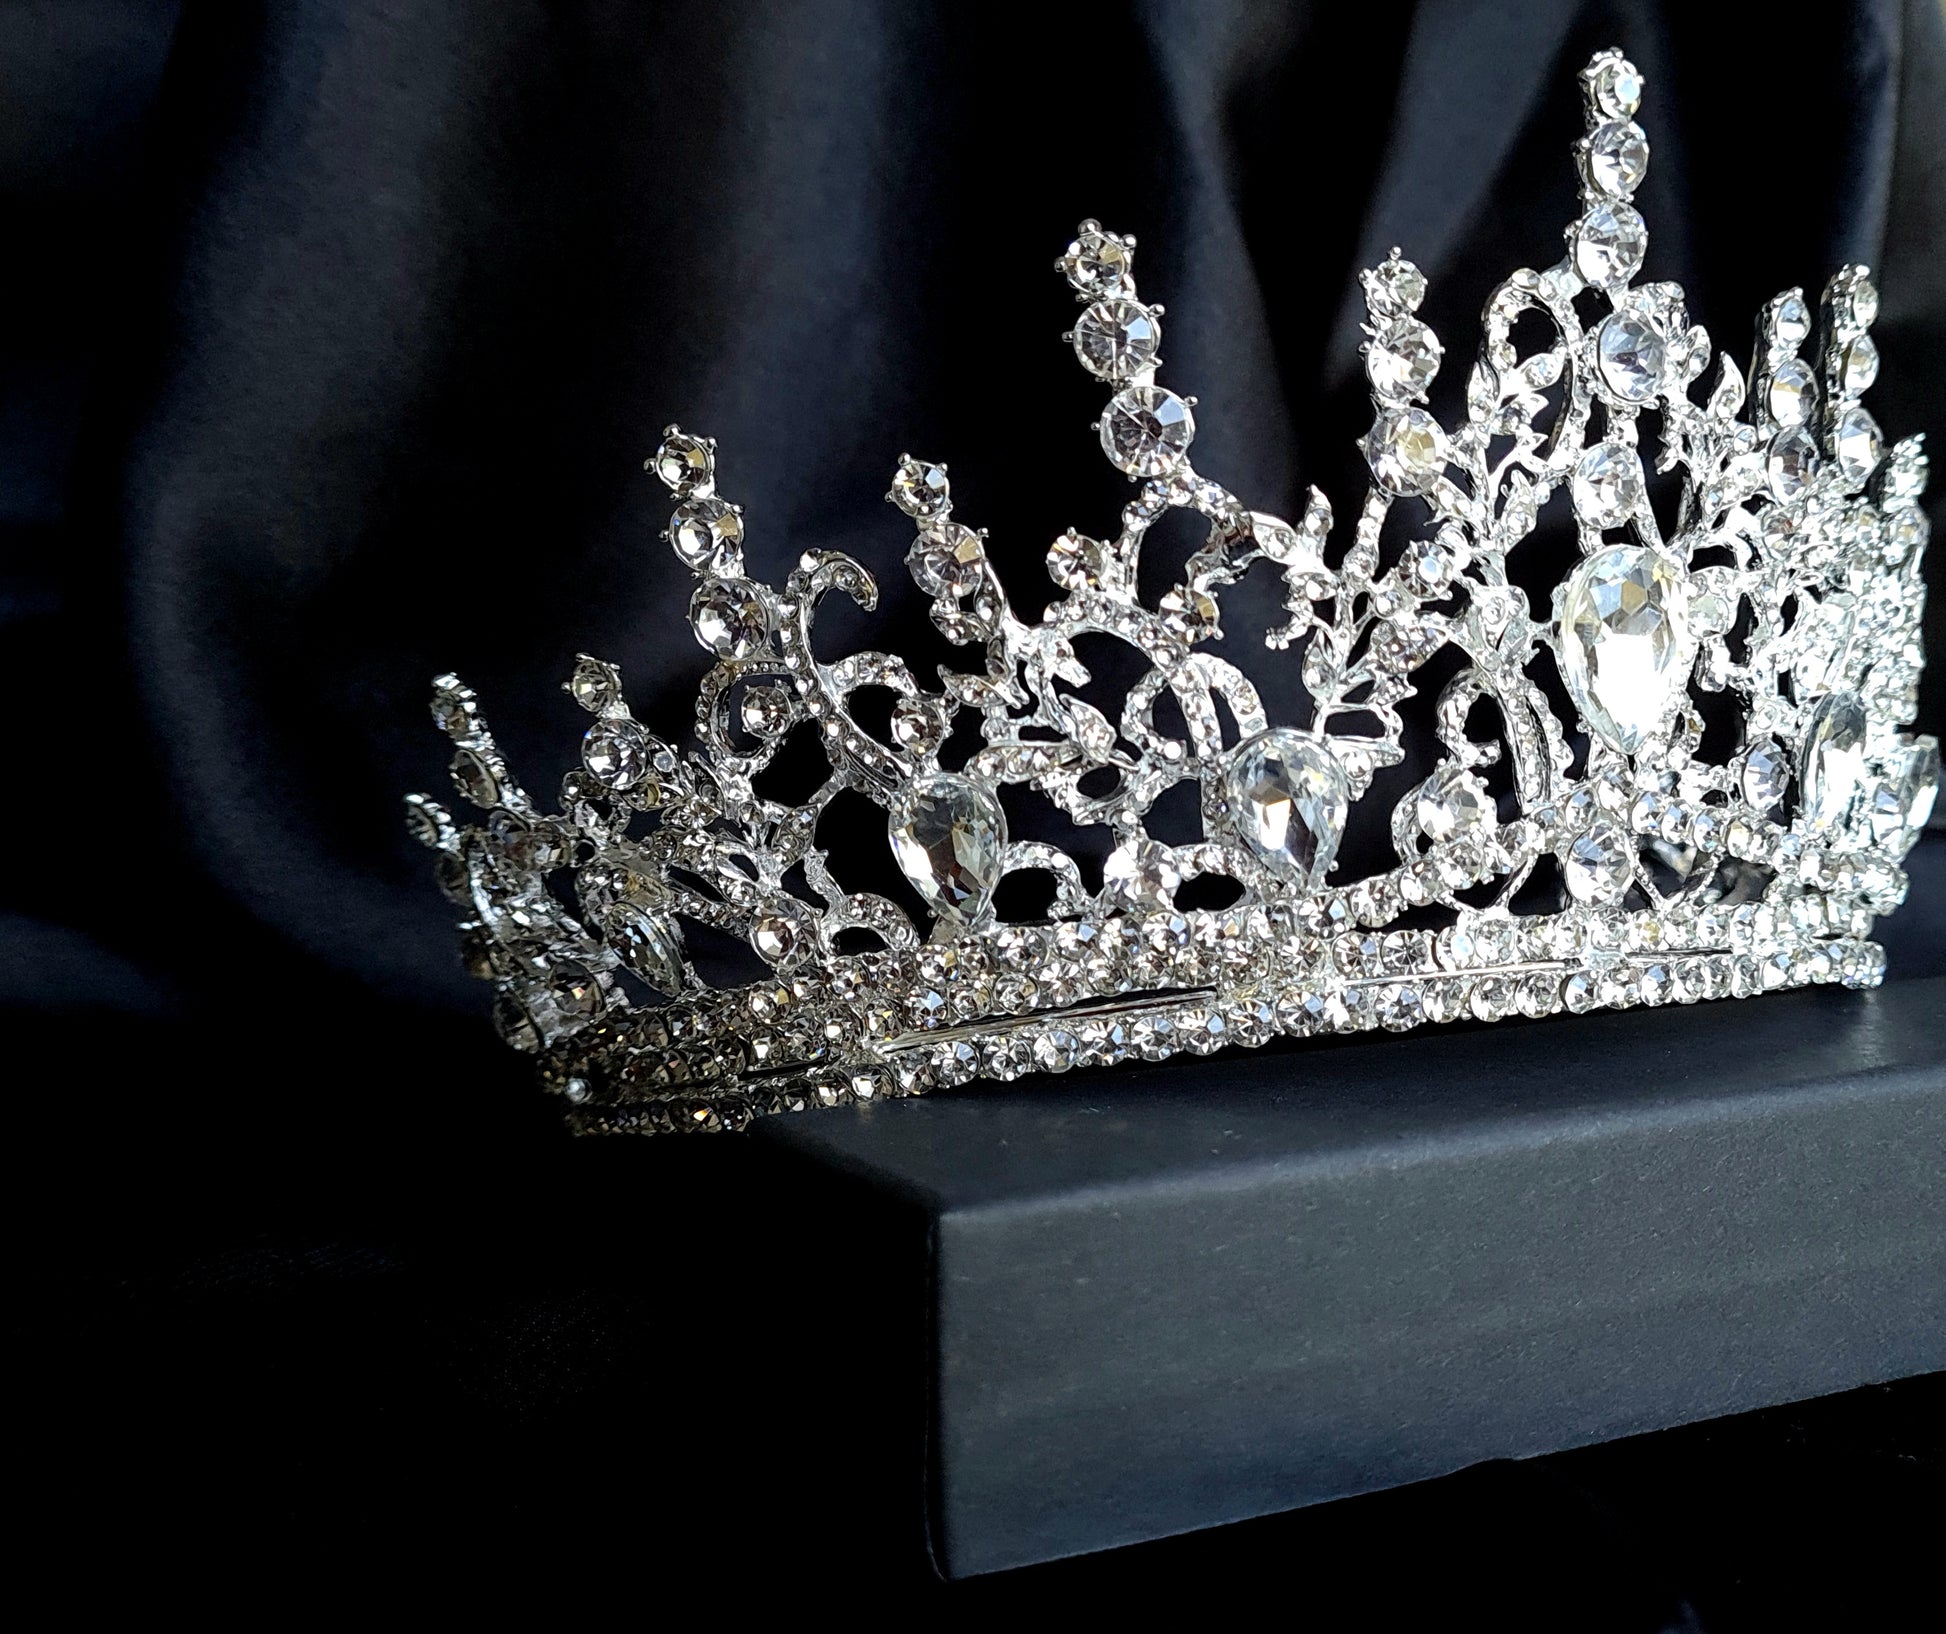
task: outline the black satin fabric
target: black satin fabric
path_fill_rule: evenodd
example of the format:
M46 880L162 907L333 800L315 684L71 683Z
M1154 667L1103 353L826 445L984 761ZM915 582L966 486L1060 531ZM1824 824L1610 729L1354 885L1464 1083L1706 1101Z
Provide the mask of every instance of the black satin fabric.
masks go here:
M570 1402L577 1433L598 1438L588 1357L659 1349L574 1271L590 1162L628 1197L651 1184L690 1202L732 1156L566 1159L547 1110L485 1034L485 992L457 971L449 911L400 829L399 795L444 785L444 756L424 710L431 675L462 672L529 787L548 789L572 761L579 715L557 689L578 650L620 661L638 714L676 733L705 663L682 623L691 582L656 537L668 505L640 462L669 420L717 437L723 491L747 507L751 568L776 578L807 548L847 549L879 572L879 614L828 618L830 648L888 645L926 674L949 657L900 567L910 529L879 497L900 451L940 458L1024 608L1046 596L1041 554L1062 527L1109 533L1127 492L1086 429L1103 397L1056 338L1075 310L1050 264L1085 214L1137 235L1143 294L1166 303L1165 380L1199 397L1197 463L1256 506L1292 517L1314 482L1350 517L1365 487L1357 271L1399 244L1430 276L1426 313L1450 348L1434 404L1451 418L1487 291L1513 267L1553 261L1574 206L1579 66L1601 45L1620 44L1647 74L1649 277L1678 279L1721 349L1741 361L1761 302L1858 259L1878 273L1884 369L1871 403L1889 437L1946 427L1946 24L1933 0L1860 0L1816 9L1442 0L1419 5L1113 4L1082 8L311 0L250 4L67 0L0 8L0 181L9 245L0 262L0 777L0 1005L28 1161L65 1204L34 1250L54 1302L40 1331L54 1377L97 1403L160 1503L168 1402L187 1389L231 1473L321 1525L240 1413L341 1482L352 1478L298 1401L332 1401L320 1424L428 1415L451 1448ZM1250 644L1267 610L1242 597L1226 650L1284 704L1292 682ZM1939 968L1938 918L1894 941L1894 974ZM1946 643L1935 604L1924 723L1940 729ZM1634 1626L1702 1626L1677 1589ZM609 1292L636 1260L604 1238ZM242 1346L232 1394L206 1382Z

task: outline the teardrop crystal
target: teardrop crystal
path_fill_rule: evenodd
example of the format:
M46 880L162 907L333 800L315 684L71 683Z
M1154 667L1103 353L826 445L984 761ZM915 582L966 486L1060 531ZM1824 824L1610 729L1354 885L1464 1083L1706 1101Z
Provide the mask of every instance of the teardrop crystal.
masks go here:
M1863 703L1855 692L1832 692L1820 700L1811 713L1802 748L1800 784L1804 817L1812 831L1823 832L1844 826L1852 814L1866 781L1865 754L1869 720Z
M920 777L906 786L888 815L888 835L898 866L934 910L953 919L973 920L985 909L999 880L1007 838L1005 816L994 794L964 776L941 772Z
M1562 588L1556 640L1566 685L1589 728L1617 750L1633 755L1662 722L1689 660L1687 583L1682 568L1667 555L1644 546L1619 546L1597 552L1582 562Z
M1348 815L1349 793L1345 772L1334 756L1318 741L1289 728L1273 728L1241 743L1234 753L1225 779L1232 824L1239 838L1273 875L1312 890L1320 889L1336 855Z

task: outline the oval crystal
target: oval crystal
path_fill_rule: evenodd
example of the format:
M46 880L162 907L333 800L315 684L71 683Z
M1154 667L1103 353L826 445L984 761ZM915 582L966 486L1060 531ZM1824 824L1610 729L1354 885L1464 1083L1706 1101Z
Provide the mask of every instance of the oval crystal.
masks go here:
M999 880L1007 836L1005 816L994 793L964 776L937 771L909 782L888 814L888 838L901 871L934 910L957 920L973 920L985 909Z
M1436 420L1423 409L1411 408L1385 415L1370 433L1367 446L1370 463L1380 483L1391 493L1401 496L1426 493L1435 485L1448 459L1445 435Z
M1688 588L1682 567L1663 553L1644 546L1617 546L1597 552L1579 565L1562 589L1556 635L1564 680L1588 727L1616 749L1633 755L1664 720L1689 660Z
M1799 777L1804 818L1813 831L1822 832L1842 827L1850 817L1866 782L1865 751L1869 717L1856 692L1833 692L1820 700L1811 713L1802 747Z
M1348 781L1341 765L1322 743L1290 728L1272 728L1237 746L1224 779L1233 830L1271 874L1309 890L1320 888L1336 856L1350 806Z
M1600 326L1597 347L1599 369L1608 388L1625 401L1638 403L1652 400L1659 392L1667 361L1667 342L1653 324L1629 313L1612 313Z

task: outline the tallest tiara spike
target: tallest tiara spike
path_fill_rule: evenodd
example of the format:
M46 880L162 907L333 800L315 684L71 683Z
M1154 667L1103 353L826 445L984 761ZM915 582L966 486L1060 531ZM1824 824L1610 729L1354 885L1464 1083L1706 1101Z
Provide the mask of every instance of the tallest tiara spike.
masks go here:
M1491 292L1459 419L1443 424L1428 400L1446 354L1420 313L1427 281L1398 249L1363 275L1371 491L1329 556L1333 510L1314 488L1296 524L1251 508L1193 467L1197 401L1159 383L1162 308L1137 293L1133 240L1086 221L1057 265L1083 309L1063 339L1111 396L1093 428L1105 457L1137 485L1112 532L1063 531L1046 553L1057 597L1037 619L1016 615L980 532L958 517L946 467L902 455L886 496L915 527L906 563L941 632L969 655L927 683L882 651L825 661L810 639L823 597L876 605L874 578L847 555L809 551L776 587L748 575L743 511L718 493L715 443L669 426L647 466L677 502L663 537L695 581L688 625L711 659L688 745L668 743L632 717L615 667L584 656L567 688L592 718L554 814L515 785L469 691L450 675L435 683L434 720L453 742L455 786L485 817L464 827L436 800L412 796L408 816L462 914L467 963L497 987L496 1022L588 1130L721 1129L765 1112L891 1098L945 1085L1317 1033L1720 998L1809 982L1877 983L1884 963L1870 930L1907 888L1901 861L1929 817L1940 773L1937 742L1910 733L1921 663L1924 450L1915 436L1888 450L1861 398L1877 377L1876 294L1865 268L1841 268L1813 311L1798 289L1768 303L1748 376L1725 359L1699 402L1712 348L1674 283L1641 282L1649 235L1633 199L1648 169L1640 74L1613 50L1585 69L1579 215L1554 266L1516 271ZM1297 669L1312 706L1304 726L1274 722L1244 670L1215 654L1223 589L1264 562L1282 578L1288 619L1264 639ZM1340 841L1380 770L1406 758L1405 704L1445 648L1458 656L1431 707L1430 774L1389 808L1396 864L1361 880L1338 878ZM845 790L884 810L888 851L921 910L838 880L822 818ZM1511 569L1545 506L1564 497L1581 553L1538 620ZM1112 838L1096 885L1065 849L1010 834L1008 792L1023 787ZM1208 536L1153 603L1137 589L1146 533L1172 511L1200 516ZM1123 642L1146 666L1114 715L1083 698L1082 637ZM744 940L768 974L734 989L709 986L689 958L694 925ZM810 734L829 774L802 802L769 799L757 781L786 742ZM1196 789L1201 838L1168 845L1148 828L1156 801L1185 782ZM1050 877L1047 918L1005 922L998 887L1021 871ZM1705 755L1700 700L1723 694L1740 734L1728 755ZM1191 910L1177 894L1198 875L1232 881L1233 907ZM1649 502L1649 446L1682 495L1666 522ZM864 687L895 694L888 727L870 732L852 707ZM1514 328L1532 316L1549 338L1522 351ZM1403 507L1404 544L1380 547L1393 507ZM1573 705L1564 713L1540 683L1552 668Z

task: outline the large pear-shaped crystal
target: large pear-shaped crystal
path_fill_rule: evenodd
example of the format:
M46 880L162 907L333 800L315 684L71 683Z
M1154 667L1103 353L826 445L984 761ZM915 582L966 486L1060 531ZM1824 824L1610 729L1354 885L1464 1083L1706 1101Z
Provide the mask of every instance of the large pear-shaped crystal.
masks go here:
M905 876L936 911L953 919L972 920L985 908L999 879L1007 840L1005 816L994 794L964 776L941 772L923 776L906 785L888 815L888 834L896 860Z
M1346 776L1337 759L1318 741L1289 728L1273 728L1245 741L1234 751L1225 779L1233 830L1273 875L1314 890L1321 886L1336 854L1348 815L1349 794Z
M1803 814L1810 828L1820 832L1842 827L1850 817L1865 784L1865 754L1868 725L1867 712L1858 694L1840 691L1825 695L1811 712L1801 751L1800 782Z
M1687 586L1682 568L1668 556L1645 546L1620 546L1599 551L1582 562L1563 587L1558 612L1557 644L1566 685L1589 728L1616 749L1633 754L1663 720L1689 660Z

